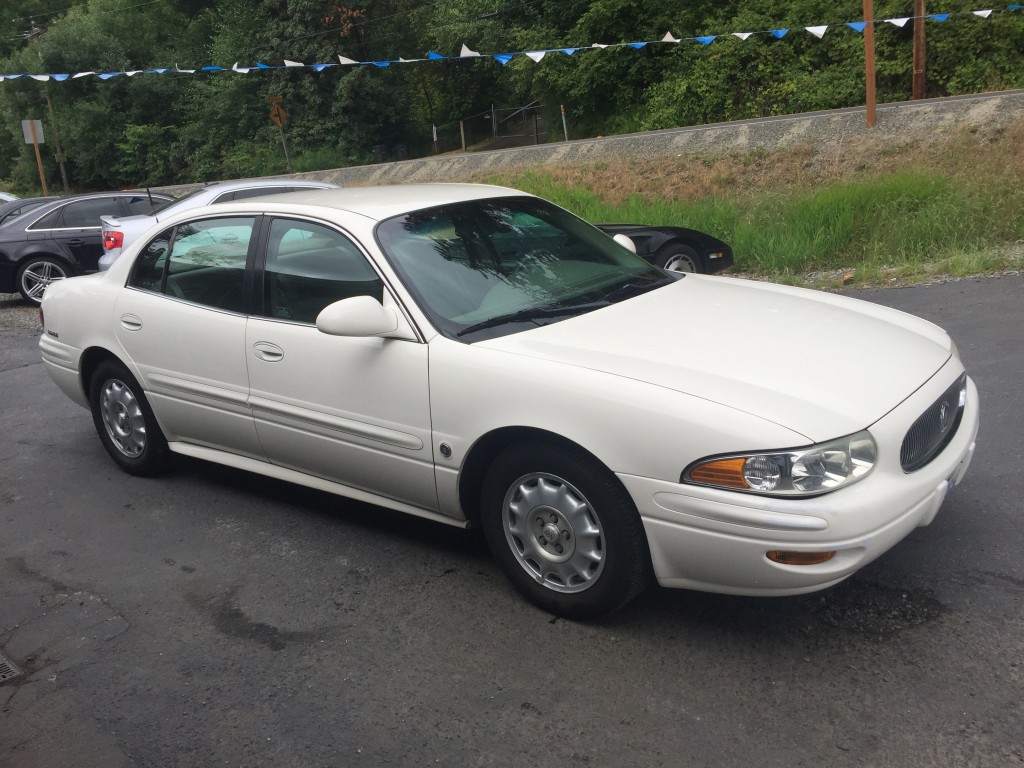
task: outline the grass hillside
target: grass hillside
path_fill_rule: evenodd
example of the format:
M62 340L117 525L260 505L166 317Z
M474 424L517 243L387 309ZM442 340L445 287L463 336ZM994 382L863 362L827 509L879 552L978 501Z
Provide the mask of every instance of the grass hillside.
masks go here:
M705 230L731 243L736 255L736 272L787 282L851 282L884 284L933 276L982 274L1021 268L1024 243L1024 127L1024 120L1000 129L967 130L930 139L915 139L898 145L869 136L825 146L800 146L786 151L674 157L531 169L473 179L520 188L547 198L592 221L674 224Z

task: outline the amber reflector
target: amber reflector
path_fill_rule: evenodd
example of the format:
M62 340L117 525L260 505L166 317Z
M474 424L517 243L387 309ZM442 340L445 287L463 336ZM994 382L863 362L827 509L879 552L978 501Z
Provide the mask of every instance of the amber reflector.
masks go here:
M690 481L700 483L745 489L750 488L743 475L743 470L746 458L731 458L712 461L696 467L689 474Z
M781 564L799 566L814 565L826 562L834 557L836 551L815 552L767 551L766 555L768 559Z

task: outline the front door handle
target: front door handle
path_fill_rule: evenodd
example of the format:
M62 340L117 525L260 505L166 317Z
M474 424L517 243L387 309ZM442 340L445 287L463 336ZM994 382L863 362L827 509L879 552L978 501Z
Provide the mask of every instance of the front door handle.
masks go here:
M266 342L258 342L253 345L253 350L256 357L267 362L277 362L283 359L284 353L282 349L276 345Z
M84 244L84 241L80 239L72 239L66 241L66 244L73 246L79 246Z

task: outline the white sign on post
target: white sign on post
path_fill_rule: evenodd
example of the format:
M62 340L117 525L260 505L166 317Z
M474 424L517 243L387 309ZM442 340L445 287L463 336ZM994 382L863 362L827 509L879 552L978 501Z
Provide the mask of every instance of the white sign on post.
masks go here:
M25 143L30 144L45 144L41 120L23 120L22 125ZM33 128L34 130L34 138L33 135Z

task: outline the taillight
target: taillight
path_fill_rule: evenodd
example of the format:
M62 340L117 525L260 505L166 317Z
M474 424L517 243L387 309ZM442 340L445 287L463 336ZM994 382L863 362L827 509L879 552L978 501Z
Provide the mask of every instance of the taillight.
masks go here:
M103 246L105 250L110 250L122 247L124 237L122 232L118 231L103 231Z

